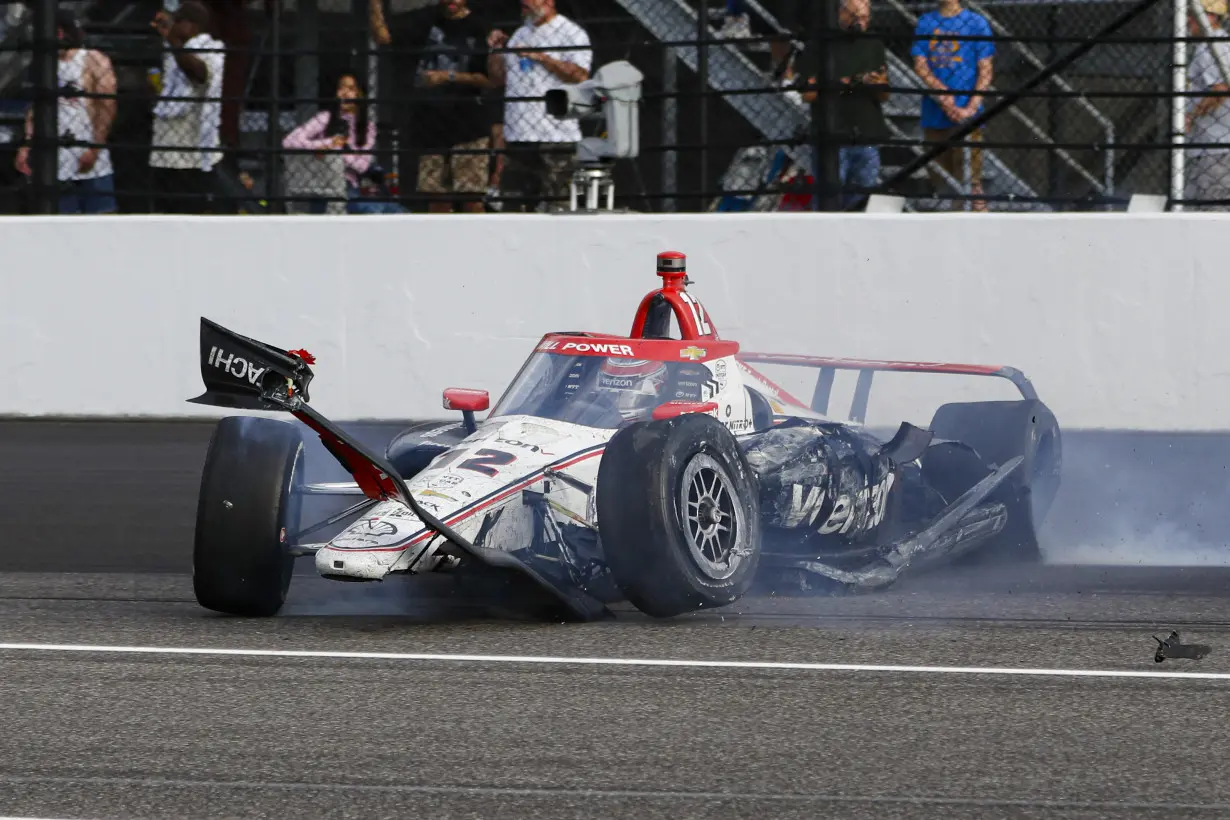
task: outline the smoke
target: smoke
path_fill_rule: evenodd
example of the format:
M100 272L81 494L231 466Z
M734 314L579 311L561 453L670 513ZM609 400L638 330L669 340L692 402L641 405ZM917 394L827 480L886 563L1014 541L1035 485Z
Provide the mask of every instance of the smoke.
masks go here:
M1125 522L1099 537L1085 539L1072 545L1045 545L1043 550L1046 563L1058 565L1096 565L1172 567L1185 566L1230 566L1230 544L1225 541L1203 540L1174 523L1160 523L1150 528L1138 527Z
M1061 491L1040 539L1047 563L1131 566L1230 566L1230 481L1226 465L1230 463L1230 434L1158 434L1127 432L1074 431L1064 433L1064 461Z

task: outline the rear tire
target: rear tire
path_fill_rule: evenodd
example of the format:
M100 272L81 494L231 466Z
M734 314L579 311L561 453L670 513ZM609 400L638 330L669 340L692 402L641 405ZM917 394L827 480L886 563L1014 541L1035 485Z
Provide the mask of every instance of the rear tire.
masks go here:
M756 479L734 437L719 421L707 415L687 414L673 419L632 424L618 431L607 444L598 472L597 513L603 552L615 581L629 602L648 615L666 618L703 608L727 606L747 592L755 577L760 555L760 511Z
M294 564L286 539L298 525L303 469L304 448L299 431L287 422L257 417L230 417L220 420L210 443L200 487L193 559L193 586L198 603L208 609L233 615L263 618L277 614L286 600Z
M965 559L965 563L990 560L1005 562L1038 562L1042 557L1038 541L1038 530L1046 519L1058 492L1062 462L1061 436L1056 417L1040 400L945 404L936 411L930 427L937 438L951 439L971 447L986 465L999 465L1019 455L1024 457L1023 462L988 499L1004 502L1008 509L1008 520L1004 530Z

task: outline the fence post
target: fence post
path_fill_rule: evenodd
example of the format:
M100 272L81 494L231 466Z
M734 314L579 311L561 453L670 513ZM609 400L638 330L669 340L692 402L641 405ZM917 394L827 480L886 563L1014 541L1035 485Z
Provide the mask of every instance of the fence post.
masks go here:
M678 190L677 179L678 152L672 149L663 152L662 183L663 192L672 195L663 201L663 212L673 212L677 210L676 201L673 196ZM662 143L668 145L678 145L678 97L669 96L663 100ZM663 59L663 91L670 96L678 93L677 71L678 59L673 47L665 47Z
M56 0L38 0L33 6L33 131L31 145L31 178L35 194L34 210L39 214L58 214L58 52L56 14Z
M268 213L279 214L286 212L286 203L281 199L283 191L281 168L280 94L281 86L281 0L264 0L272 5L271 26L271 50L267 134L269 151L266 167Z
M294 107L297 122L303 122L315 115L323 106L317 102L322 90L320 79L320 14L317 0L298 0L295 27L296 51L294 76L296 103Z
M831 211L840 210L841 192L839 146L836 137L838 128L837 107L838 97L836 90L839 83L835 52L836 38L840 31L838 13L839 0L821 0L820 7L812 19L809 49L816 56L818 93L811 107L811 122L814 174L813 210Z
M708 51L709 29L709 0L699 0L697 15L697 68L699 92L699 188L700 200L699 209L702 213L708 210L706 203L710 195L708 183L708 153L707 146L709 139L708 96L709 84L709 55Z
M1188 58L1187 25L1188 0L1174 0L1173 29L1173 57L1171 123L1171 177L1170 194L1172 211L1181 212L1184 206L1174 201L1184 199L1185 189L1185 129L1188 98L1181 96L1187 89L1187 66Z

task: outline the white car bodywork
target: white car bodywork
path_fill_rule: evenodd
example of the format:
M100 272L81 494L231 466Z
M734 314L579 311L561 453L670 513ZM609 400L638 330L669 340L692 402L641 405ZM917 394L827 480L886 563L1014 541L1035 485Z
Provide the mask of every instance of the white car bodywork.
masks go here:
M600 458L615 429L596 428L529 415L495 416L479 423L477 431L436 459L406 483L415 500L431 514L472 542L476 542L481 529L494 512L519 501L524 491L542 492L554 511L586 527L597 528L595 500ZM315 565L320 575L377 581L390 573L421 573L437 569L446 558L436 553L444 538L426 527L405 504L386 499L315 552ZM752 389L766 400L775 413L824 418L806 408L784 402L775 386L732 356L704 362L717 391L706 398L719 406L708 414L718 419L737 437L753 433ZM529 534L505 531L490 534L497 543L528 543ZM530 526L529 514L499 517L498 528Z

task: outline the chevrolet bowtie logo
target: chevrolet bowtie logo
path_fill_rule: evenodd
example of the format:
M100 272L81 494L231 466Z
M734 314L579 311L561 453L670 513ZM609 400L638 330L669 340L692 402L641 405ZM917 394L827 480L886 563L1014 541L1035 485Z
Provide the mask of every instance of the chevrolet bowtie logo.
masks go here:
M706 354L707 350L691 346L680 351L681 357L686 358L693 361L697 361L703 358Z

